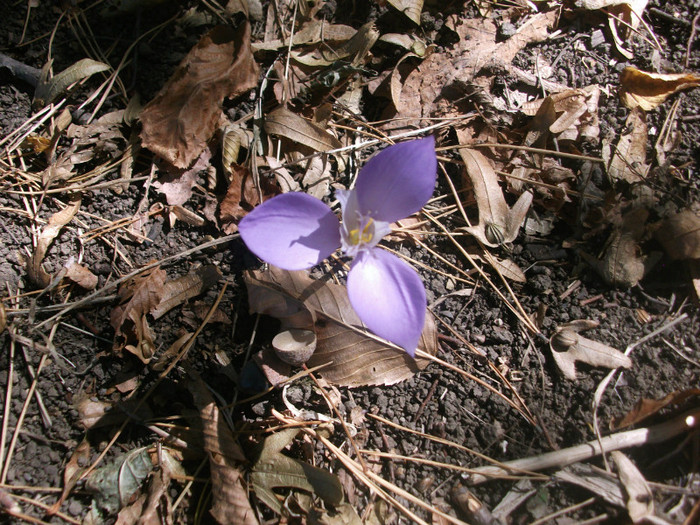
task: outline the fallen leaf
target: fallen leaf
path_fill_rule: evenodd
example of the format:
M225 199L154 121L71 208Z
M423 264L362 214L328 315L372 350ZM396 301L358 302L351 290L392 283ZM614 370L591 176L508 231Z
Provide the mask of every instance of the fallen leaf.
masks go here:
M81 195L73 195L65 208L55 213L50 217L48 222L39 235L36 246L32 255L28 260L27 268L27 272L31 280L38 286L45 289L51 283L51 277L42 266L42 262L49 248L53 241L58 235L64 226L68 224L76 215L81 205Z
M623 180L630 184L635 184L645 180L650 167L646 162L648 134L647 130L646 115L640 108L635 108L630 113L626 121L624 129L613 152L610 144L603 143L603 158L606 164L608 176L613 184Z
M210 148L206 147L198 153L197 159L190 168L184 170L172 170L161 175L158 180L154 181L152 185L159 193L165 195L167 203L172 206L178 205L182 205L189 200L193 193L195 184L196 184L201 172L205 171L211 164L212 152Z
M287 138L293 141L308 147L315 151L322 152L341 148L340 141L320 127L291 111L286 106L282 106L265 115L264 127L267 133Z
M244 166L232 165L230 169L231 179L226 195L220 203L218 217L222 231L228 234L237 232L237 223L251 210L260 203L260 197L249 169ZM279 189L266 179L259 178L264 201L279 193Z
M95 289L98 283L98 277L94 274L85 266L73 262L73 263L67 266L65 277L87 290L91 290Z
M61 495L51 508L47 510L47 515L55 515L59 510L65 500L80 479L83 472L86 470L90 460L90 442L86 439L84 439L73 451L69 459L64 468L63 477L63 487Z
M629 59L633 58L633 53L626 49L624 43L632 33L636 31L642 20L642 15L649 0L576 0L575 5L577 7L589 10L597 10L604 9L608 17L608 24L613 37L616 48L625 58Z
M302 182L305 192L321 200L329 194L330 190L330 184L332 180L331 165L327 156L321 157L315 156L308 160L306 172L303 177Z
M317 336L317 349L306 364L310 368L323 365L319 373L328 381L337 385L350 387L394 384L411 377L418 371L426 367L429 361L422 358L412 359L406 352L383 341L365 330L350 304L345 286L312 279L303 271L289 272L271 266L267 271L252 271L246 273L245 278L251 311L280 318L284 328L314 328ZM434 322L429 311L426 316L426 322L418 348L434 355L437 349L437 337Z
M421 14L423 7L423 0L387 0L390 5L391 5L400 12L407 16L411 21L420 26L421 22Z
M625 456L623 452L616 450L610 452L611 457L617 467L619 478L626 494L626 506L629 516L633 523L637 524L642 522L647 523L647 518L654 517L654 496L644 477L631 460Z
M237 97L257 85L259 70L254 60L250 46L250 25L246 23L237 30L224 26L218 26L207 33L182 61L173 75L152 101L147 104L140 116L143 128L141 133L142 145L163 158L178 168L187 168L199 155L213 135L218 126L222 116L220 105L223 99Z
M173 308L206 291L216 284L223 276L217 266L210 264L197 268L194 272L176 279L165 282L161 291L161 299L157 306L153 309L150 312L154 319L158 319Z
M692 73L664 74L647 72L628 66L622 72L620 76L620 83L619 96L624 105L631 109L638 107L645 111L649 111L659 106L671 95L680 91L700 86L700 75Z
M358 29L351 38L338 47L329 49L328 45L322 42L320 47L311 51L292 51L290 55L292 59L301 64L314 67L326 67L335 63L340 60L348 60L352 66L360 65L364 60L370 49L378 39L380 34L373 22L368 22Z
M110 322L115 332L114 349L118 351L125 348L134 354L145 363L149 362L155 350L155 344L145 316L154 310L162 299L163 289L167 275L162 269L156 268L149 273L138 277L122 285L118 293L122 303L114 308L111 314Z
M499 184L497 175L489 160L480 152L467 148L460 148L459 152L466 166L466 172L472 184L479 212L479 223L475 226L462 228L487 246L496 247L514 241L529 209L533 195L530 191L523 192L512 209L508 207Z
M80 60L49 80L47 77L51 62L48 63L42 71L42 75L36 88L32 105L37 108L47 105L63 94L73 84L100 72L106 71L110 69L110 65L90 59L87 58Z
M656 237L663 246L670 258L683 260L690 259L700 259L700 216L688 208L664 220L656 231Z
M337 477L328 471L289 457L280 452L290 444L299 432L298 427L275 432L264 440L258 461L253 465L250 478L257 497L278 514L283 513L282 500L272 490L278 488L293 488L313 493L319 496L328 504L334 506L340 504L343 499L343 489Z
M258 521L249 501L248 492L241 468L246 459L244 454L206 386L196 373L190 370L190 390L200 414L203 426L204 448L209 458L211 477L212 506L210 512L220 525L257 525Z
M614 348L599 342L588 339L578 334L579 331L586 330L596 327L599 323L592 321L578 320L558 327L550 339L550 348L556 364L565 377L570 380L576 380L576 362L582 362L590 365L614 369L619 367L630 368L632 363L629 357Z
M526 115L539 117L535 122L534 136L526 139L526 145L534 144L545 129L563 140L595 139L599 136L598 105L601 89L597 86L593 85L577 89L570 89L553 94L543 99L538 99L524 104L521 109Z
M696 397L700 397L700 388L692 388L679 391L671 392L659 400L642 398L638 401L633 409L627 413L624 417L615 419L610 427L614 430L618 430L638 423L657 413L661 410L671 405L679 405L690 398Z
M274 51L282 48L295 47L301 45L314 45L323 42L329 43L333 45L350 40L358 31L351 26L339 24L328 24L327 21L313 18L302 25L291 37L291 44L288 40L276 39L263 42L255 42L251 44L253 51L257 53L263 51Z

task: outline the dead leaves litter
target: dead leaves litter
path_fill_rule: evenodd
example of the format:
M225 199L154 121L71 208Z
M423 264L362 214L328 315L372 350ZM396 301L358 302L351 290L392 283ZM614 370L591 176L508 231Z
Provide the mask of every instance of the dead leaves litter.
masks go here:
M187 168L199 155L218 127L222 116L220 105L225 97L234 98L255 87L258 81L258 67L254 60L250 46L250 26L246 23L236 31L226 26L219 26L207 33L182 61L173 75L153 100L146 105L140 116L143 127L141 134L142 145L166 160L177 168Z

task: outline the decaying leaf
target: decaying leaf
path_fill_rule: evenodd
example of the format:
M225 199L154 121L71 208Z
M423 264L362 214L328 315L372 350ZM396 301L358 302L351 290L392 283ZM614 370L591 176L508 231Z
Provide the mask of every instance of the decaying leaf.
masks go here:
M613 421L612 428L614 430L625 428L638 423L657 413L670 405L679 405L691 398L700 398L700 388L691 388L680 391L672 392L658 400L642 398L636 404L634 408L623 417Z
M35 108L49 104L64 93L73 84L91 76L94 74L108 70L110 66L101 62L86 58L77 62L49 80L47 79L48 73L51 63L48 63L42 71L42 77L36 87L33 104Z
M112 515L128 504L131 499L140 488L143 482L152 471L154 466L148 447L143 447L131 451L110 464L95 470L86 479L85 488L93 494L95 504L108 515ZM168 468L181 474L184 473L178 462L166 449L161 449L161 456L167 463Z
M628 66L621 72L619 95L624 105L631 109L640 108L645 111L649 111L659 106L671 95L680 91L700 86L700 75L692 73L664 74L647 72Z
M340 141L336 138L317 125L292 112L284 106L282 106L265 115L265 121L264 126L267 133L287 138L295 142L308 147L315 151L322 152L337 149L341 147Z
M625 130L621 135L613 152L611 145L604 142L603 149L603 158L606 163L608 175L612 182L624 181L630 184L635 184L645 180L650 167L646 162L648 133L647 132L646 114L639 108L635 108L630 113L626 121Z
M211 148L205 147L198 155L195 162L187 169L183 171L166 172L160 176L158 180L154 181L152 185L157 191L165 195L168 205L182 205L189 200L193 193L194 187L201 172L205 171L211 164L212 154Z
M388 3L408 17L412 21L419 26L421 22L420 18L423 6L423 0L388 0Z
M278 514L282 513L282 500L274 493L273 488L292 488L316 494L328 504L337 506L343 499L343 489L337 477L326 470L311 465L305 462L293 459L281 453L284 448L292 442L299 432L296 427L275 432L264 441L258 461L253 466L250 478L257 497Z
M548 131L563 140L576 140L582 138L595 139L599 136L598 105L601 90L598 86L592 85L584 88L572 89L552 94L545 98L532 101L523 105L521 109L525 114L538 117L537 124L526 140L526 145L534 144L539 138L545 126Z
M645 225L648 214L647 210L643 208L636 208L625 214L620 227L611 233L601 260L597 259L583 250L581 255L603 278L609 284L625 288L634 287L659 260L660 254L655 252L648 256L642 254L639 242L645 234L646 229Z
M656 232L656 237L661 243L671 259L678 259L682 260L691 259L700 259L700 216L688 208L673 216L668 218L662 222Z
M586 330L596 327L598 323L594 321L578 320L558 327L550 339L550 347L555 362L560 370L567 379L576 380L576 362L582 362L594 366L599 366L613 369L618 367L629 368L633 365L630 358L623 353L605 344L588 339L578 334L579 331Z
M319 373L328 381L337 385L350 387L393 384L409 378L428 364L428 360L420 358L413 359L403 350L383 341L364 329L349 301L345 287L320 280L312 280L305 271L289 272L271 266L267 271L248 271L245 276L251 311L276 317L282 319L283 327L314 328L317 336L317 348L307 363L308 367L324 366ZM418 348L433 355L437 348L437 334L432 316L429 312Z
M646 518L654 517L654 497L652 492L644 477L631 460L621 451L617 450L610 452L611 457L617 467L619 478L626 494L626 505L629 516L633 523L638 523L647 522Z
M236 233L238 221L261 202L258 190L255 185L252 175L247 167L239 165L230 165L231 180L225 196L219 205L219 220L222 231L228 234ZM280 192L268 179L260 178L261 189L264 201Z
M322 45L317 49L315 49L310 52L292 51L291 56L298 63L314 67L324 67L329 66L339 60L347 60L354 66L361 64L364 60L370 49L379 37L379 32L372 21L363 25L351 38L335 49L328 49L328 45Z
M234 98L255 87L258 80L258 67L254 60L250 46L250 26L246 23L237 30L224 26L219 26L207 33L182 61L173 75L152 101L143 110L140 116L143 127L141 137L143 145L178 168L186 168L197 158L218 127L222 114L220 104L225 97Z
M489 160L478 151L466 148L460 148L460 154L466 166L466 172L473 186L479 212L479 223L475 226L467 227L463 229L473 235L484 244L491 247L496 247L514 241L529 209L533 195L530 191L523 192L512 209L508 207L499 184L497 175Z
M87 290L94 290L98 283L98 277L94 274L85 266L73 262L73 263L67 266L65 277Z
M118 292L122 303L113 309L110 321L115 333L115 341L114 346L117 351L125 348L141 359L144 363L148 363L152 357L155 350L152 334L146 319L146 315L154 310L159 304L163 296L163 289L167 275L162 269L156 268L146 275L138 277L122 286Z
M46 513L52 516L58 511L65 500L79 480L82 474L86 470L90 457L90 445L88 439L84 439L74 450L64 468L63 477L63 489L59 498L51 508Z
M257 525L258 521L248 498L248 490L240 468L246 459L242 451L205 384L194 372L190 370L190 389L202 420L204 439L204 449L209 457L212 491L212 507L210 512L220 525Z
M204 292L216 284L222 277L221 271L214 265L210 264L201 267L189 274L176 279L165 282L161 292L161 299L156 308L152 309L150 313L156 320L173 308Z
M327 21L314 18L304 23L301 27L291 35L292 41L290 46L295 47L301 45L314 45L323 42L333 44L349 41L358 31L351 26L338 24L329 24ZM274 51L283 48L288 48L290 44L289 40L276 39L263 42L254 42L251 46L254 52L267 51Z
M43 260L51 244L60 232L62 228L70 222L77 213L81 204L81 199L80 195L74 195L65 208L57 212L50 217L48 223L42 230L37 241L36 247L32 255L28 260L27 268L27 272L31 280L39 287L44 288L50 284L51 277L42 266Z

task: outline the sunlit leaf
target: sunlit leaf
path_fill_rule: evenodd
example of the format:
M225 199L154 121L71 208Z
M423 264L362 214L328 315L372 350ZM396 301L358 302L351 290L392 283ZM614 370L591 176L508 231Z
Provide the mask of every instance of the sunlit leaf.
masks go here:
M37 86L35 92L33 105L39 107L50 103L60 96L64 94L71 85L97 73L110 69L110 66L101 62L86 58L77 62L49 80L42 80Z
M628 65L621 73L619 95L625 106L632 109L638 107L645 111L649 111L655 108L665 101L669 96L680 91L700 86L700 75L692 73L667 74L653 73L642 71Z

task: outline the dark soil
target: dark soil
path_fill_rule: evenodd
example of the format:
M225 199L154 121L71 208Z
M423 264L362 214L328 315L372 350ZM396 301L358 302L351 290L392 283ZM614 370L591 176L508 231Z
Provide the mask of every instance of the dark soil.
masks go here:
M441 335L438 357L478 378L479 383L436 363L397 386L341 389L340 413L347 419L358 409L406 427L445 439L501 462L573 446L594 439L592 402L595 390L608 371L579 364L577 381L564 379L553 362L547 339L559 325L581 318L601 323L585 336L622 350L684 313L688 318L633 349L633 367L618 375L607 389L598 410L602 435L609 434L612 419L625 415L642 399L656 399L700 385L700 321L687 265L663 257L637 287L612 288L580 258L581 250L597 256L610 230L593 231L578 221L584 204L575 196L554 217L556 226L547 237L523 233L500 257L510 257L526 272L527 283L512 286L526 313L538 314L543 337L532 336L491 289L480 282L469 296L450 293L466 286L429 269L455 273L448 266L409 243L391 246L428 267L421 270ZM171 279L207 264L216 264L228 284L219 307L231 322L207 324L185 360L159 383L144 405L135 411L138 400L156 383L158 358L186 331L194 331L200 323L192 304L176 308L152 323L157 357L147 366L129 352L114 353L110 314L116 302L111 289L104 300L70 311L55 325L36 326L59 310L54 306L80 299L88 293L62 285L41 294L26 272L35 230L54 213L69 199L66 193L31 192L26 173L41 174L46 160L25 150L28 164L5 158L0 165L0 279L8 326L0 335L0 398L5 409L2 491L14 497L22 513L53 524L82 519L90 512L93 496L80 482L61 506L62 515L48 516L41 504L51 506L59 496L66 464L84 439L91 447L81 466L93 464L125 419L129 421L101 465L131 450L163 440L152 428L163 422L196 429L198 423L187 371L196 370L223 406L251 395L262 378L246 357L269 345L279 323L249 315L242 271L258 264L238 239L200 251L163 266ZM595 84L609 88L600 103L601 136L616 140L628 114L614 93L621 69L628 64L649 71L659 62L664 71L700 71L699 37L692 47L688 68L684 67L691 22L700 4L689 2L651 2L644 16L664 49L660 56L646 40L634 39L635 58L628 62L617 54L610 38L592 48L591 33L605 29L606 21L583 13L561 20L559 37L523 50L514 64L529 71L538 55L557 63L552 80L575 88ZM133 182L119 195L109 188L84 191L81 211L50 247L44 267L54 276L71 256L78 256L98 277L98 290L145 264L181 253L221 234L212 224L196 227L157 216L150 222L146 242L138 243L117 229L82 244L80 234L147 210L163 198L142 182L151 169L152 155L145 150L138 155ZM50 54L57 72L86 56L82 37L87 26L112 65L116 65L133 39L191 7L212 15L201 3L169 2L128 13L100 14L100 7L84 11L84 3L46 2L27 13L27 2L7 2L1 8L0 52L36 69L45 65L52 29L58 24ZM698 432L626 451L652 486L657 514L672 523L682 523L698 500ZM650 221L661 220L664 211L697 206L700 184L700 89L680 94L678 122L681 139L665 167L656 168L651 186L657 201ZM200 24L174 22L140 45L121 77L127 93L148 102L215 19L211 16ZM608 504L601 496L554 479L532 481L533 495L509 515L511 523L529 523L582 502L587 504L549 522L570 523L599 518L613 524L627 521L626 509ZM367 415L354 438L358 447L466 467L477 467L486 463L465 450L397 429ZM380 459L376 469L383 477L435 507L469 521L455 501L454 488L470 480L456 471L425 463ZM0 67L0 140L32 117L33 86ZM323 12L329 21L357 26L376 19L381 32L406 32L412 28L393 10L360 0L353 2L328 2ZM195 480L190 493L172 514L174 523L208 522L209 475L200 453L184 452L183 467ZM241 432L272 425L271 409L286 410L279 390L234 407L230 417ZM450 1L442 13L427 7L423 17L425 36L446 47L450 37L442 22L449 11L476 17L473 7ZM309 378L293 383L285 395L298 408L330 412ZM514 480L494 480L469 489L492 510L514 486ZM86 432L78 407L87 400L115 405L110 417ZM347 478L347 470L319 444L314 448L293 448L298 455ZM377 500L357 481L347 497L361 516ZM468 264L442 236L432 235L427 244L452 262L466 268ZM78 108L98 82L94 77L68 97L75 123L85 114ZM627 200L634 188L617 196L597 165L590 182L609 199ZM668 102L649 114L651 149L672 104ZM525 125L524 117L494 113L491 123L509 130ZM225 103L228 114L237 119L252 111L249 97ZM516 400L515 392L534 417L531 422L492 390ZM366 111L369 119L380 115L386 101L367 96ZM127 107L116 89L100 113ZM195 300L210 307L221 290L221 283ZM516 80L504 75L493 90L521 89ZM395 510L383 512L384 523L410 522ZM671 407L643 425L669 420L681 407ZM579 145L584 154L601 157L600 142ZM337 425L332 440L349 453L345 433ZM186 483L178 479L170 485L169 498L178 498ZM205 199L196 192L187 207L200 211ZM251 496L268 523L279 519ZM453 180L461 180L459 164L445 163ZM644 253L663 250L652 238L643 244ZM253 27L253 40L263 38L264 22ZM411 504L417 515L431 523L430 513ZM10 336L10 332L35 341L35 347ZM567 165L579 174L583 164L573 160ZM381 56L384 69L398 57ZM275 57L270 56L259 64L264 72ZM20 429L15 447L9 445L18 424ZM480 354L471 351L459 338L473 344ZM443 180L437 194L450 193ZM600 457L589 462L604 468ZM255 438L241 437L247 447Z

